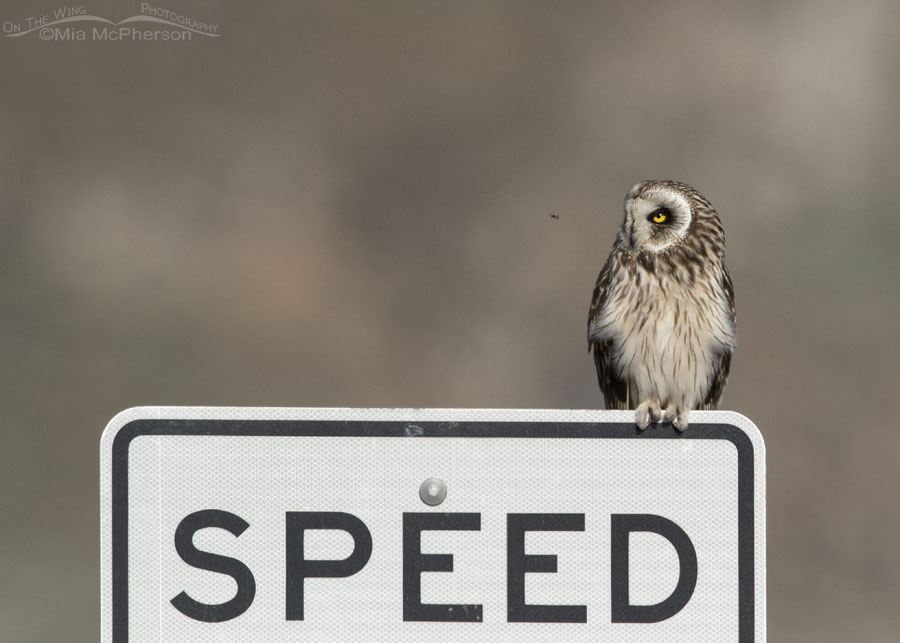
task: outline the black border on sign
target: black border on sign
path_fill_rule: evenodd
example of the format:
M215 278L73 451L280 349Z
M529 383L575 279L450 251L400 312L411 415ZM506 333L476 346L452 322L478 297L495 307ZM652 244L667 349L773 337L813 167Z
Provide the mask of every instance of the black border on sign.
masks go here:
M249 420L220 419L216 420L142 419L126 423L116 434L112 447L112 633L114 643L127 643L129 634L128 555L128 458L131 441L140 436L199 436L308 437L312 436L387 437L411 439L426 439L431 437L492 438L557 438L727 440L736 446L738 458L738 551L739 595L739 643L753 643L755 639L755 474L752 442L745 432L731 424L692 424L686 432L680 434L670 425L655 426L639 432L633 423L576 422L478 421L447 422L433 421Z

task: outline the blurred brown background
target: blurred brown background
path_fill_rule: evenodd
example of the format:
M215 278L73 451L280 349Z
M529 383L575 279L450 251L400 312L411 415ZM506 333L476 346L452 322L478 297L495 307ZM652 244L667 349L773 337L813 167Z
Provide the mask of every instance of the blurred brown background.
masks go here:
M94 641L99 633L98 440L105 423L122 408L143 404L592 408L603 405L585 343L585 320L592 285L613 241L627 188L643 178L676 178L697 186L717 206L728 235L728 260L738 296L739 345L724 406L747 415L762 429L768 444L768 600L770 641L897 641L900 636L900 507L897 320L900 313L900 127L900 5L896 2L434 2L225 3L173 0L164 7L220 26L221 37L181 42L44 42L38 37L0 38L0 400L3 416L0 456L0 641ZM87 12L116 21L140 12L139 2L90 2ZM42 13L56 4L4 2L0 23Z

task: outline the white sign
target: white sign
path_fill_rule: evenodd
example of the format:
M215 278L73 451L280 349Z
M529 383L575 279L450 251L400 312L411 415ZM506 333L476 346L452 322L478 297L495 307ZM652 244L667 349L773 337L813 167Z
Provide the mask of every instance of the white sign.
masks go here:
M416 642L642 642L765 642L765 453L761 434L749 420L732 412L691 412L691 425L683 434L664 424L637 431L632 412L563 410L183 408L151 407L127 410L110 421L101 442L102 640L106 642Z

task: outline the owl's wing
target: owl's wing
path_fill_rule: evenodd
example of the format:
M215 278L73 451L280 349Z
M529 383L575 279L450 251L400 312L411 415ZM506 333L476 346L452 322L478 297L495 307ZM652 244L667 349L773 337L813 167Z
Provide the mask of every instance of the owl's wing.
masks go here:
M592 327L595 320L600 314L606 301L609 291L612 256L610 257L600 272L594 289L587 322L588 328L588 351L592 350L598 379L599 386L604 396L606 408L622 410L628 409L628 386L626 381L619 376L613 365L613 345L612 340L606 340L598 341L592 338Z
M732 355L732 351L729 349L719 355L715 362L709 390L702 404L701 409L716 409L723 394L730 368ZM734 324L735 318L735 308L733 282L727 269L723 264L722 281L721 286L727 298L730 311L731 323Z
M710 388L700 408L704 410L713 410L717 408L725 387L730 367L732 354L730 350L719 356L715 364Z

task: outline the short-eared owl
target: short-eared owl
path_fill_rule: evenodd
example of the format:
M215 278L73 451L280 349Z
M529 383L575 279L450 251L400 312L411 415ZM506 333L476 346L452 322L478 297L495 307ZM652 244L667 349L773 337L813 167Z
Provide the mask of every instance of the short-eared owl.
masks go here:
M635 421L641 430L653 422L671 421L680 431L687 427L690 409L716 409L724 389L735 344L735 312L732 280L724 264L724 231L714 208L702 194L686 184L673 181L644 181L634 186L625 197L625 217L611 252L597 279L588 316L588 343L593 352L599 383L608 409L636 409Z

